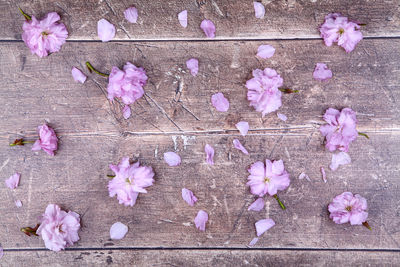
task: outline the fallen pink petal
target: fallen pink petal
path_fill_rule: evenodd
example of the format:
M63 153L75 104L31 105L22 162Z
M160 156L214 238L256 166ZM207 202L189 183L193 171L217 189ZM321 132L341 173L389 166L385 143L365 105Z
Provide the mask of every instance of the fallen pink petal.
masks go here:
M192 58L188 60L187 59L186 64L187 67L190 71L192 76L196 76L198 72L199 68L198 64L198 60L194 58Z
M186 28L188 24L187 20L188 20L187 10L184 10L178 14L178 18L179 22L182 27Z
M250 211L257 211L257 212L262 210L264 207L265 203L263 198L259 198L251 204L248 209Z
M186 202L189 206L194 206L194 205L197 200L197 198L196 198L191 190L184 188L182 190L182 197Z
M212 94L211 100L212 104L216 109L217 111L224 112L228 111L229 107L229 103L228 99L226 99L222 93L217 93L213 95Z
M240 142L238 139L234 139L233 142L235 148L239 150L243 153L247 155L249 154L248 152Z
M206 158L206 162L210 165L213 165L214 163L214 159L213 161L214 155L214 150L212 146L208 144L206 144L205 147Z
M196 226L196 228L200 230L201 231L205 231L207 220L208 222L208 215L206 211L200 210L194 220L194 222Z
M82 84L86 81L87 77L86 75L81 72L83 71L81 71L75 67L73 67L71 71L72 76L75 81L78 82L82 83Z
M308 175L303 172L299 175L298 179L302 180L303 179L305 178L307 181L311 181L311 180Z
M11 189L14 189L18 187L20 179L20 174L18 173L16 173L14 174L7 179L5 181L6 186Z
M138 10L134 7L129 7L131 8L127 8L124 12L124 15L127 20L131 23L137 23L138 15Z
M98 36L102 42L107 42L113 39L115 36L116 31L114 25L111 24L111 23L104 19L102 19L97 22L97 30Z
M320 169L322 176L323 181L326 183L327 183L326 173L323 167L320 168Z
M278 112L277 115L277 116L280 120L285 121L287 120L287 116L283 114Z
M264 59L266 59L270 58L274 55L275 51L275 48L273 46L269 45L261 45L258 47L257 56Z
M265 8L263 4L259 2L253 2L253 4L255 12L255 17L261 19L259 18L263 18L265 14Z
M255 224L257 235L258 236L260 236L275 225L275 222L271 219L264 219L257 221Z
M58 147L58 139L53 129L46 124L45 124L38 126L39 139L35 142L32 148L33 151L43 150L48 154L52 156L54 156L54 151L56 151Z
M120 240L124 238L128 231L128 227L124 224L120 222L117 222L113 224L110 229L110 238L113 240Z
M180 165L181 161L181 158L177 153L173 152L165 152L164 155L164 161L171 167Z
M337 170L340 165L344 165L349 164L351 163L351 159L349 155L345 152L340 152L336 154L332 154L332 160L330 166L329 166L332 171L333 171Z
M22 200L16 200L15 203L15 205L19 208L23 206L22 202L20 201Z
M239 131L242 136L246 136L248 132L249 128L249 123L245 121L241 121L239 122L235 125L236 127Z
M258 242L259 238L256 237L252 239L248 245L250 247L252 247Z
M0 260L4 255L4 251L2 246L0 244Z
M216 29L214 23L210 20L206 20L206 19L202 21L200 27L204 32L206 36L206 37L210 38L214 38L215 37L215 33Z
M127 119L131 116L131 108L127 105L123 108L122 113L123 111L123 116L126 120Z
M351 225L362 225L367 220L368 214L366 211L368 207L366 199L361 196L357 194L353 196L352 192L344 192L334 198L332 202L329 204L328 209L330 213L330 218L337 224L341 224L350 222Z
M332 71L329 69L328 68L326 64L322 63L317 63L313 73L313 78L316 80L321 81L325 81L330 79L331 77L332 79Z

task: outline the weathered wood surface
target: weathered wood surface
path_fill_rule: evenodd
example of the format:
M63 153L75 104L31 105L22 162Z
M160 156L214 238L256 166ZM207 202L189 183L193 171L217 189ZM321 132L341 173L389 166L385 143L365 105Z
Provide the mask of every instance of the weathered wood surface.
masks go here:
M22 1L4 0L0 2L2 13L0 20L0 39L15 40L21 39L20 35L23 19L17 8L20 7L26 12L39 18L49 12L55 11L60 14L70 33L69 40L98 40L97 33L97 21L102 18L106 18L117 27L116 40L151 40L174 39L205 39L204 35L199 26L203 19L210 19L216 24L216 39L232 38L237 39L309 38L319 38L318 28L326 15L332 12L340 12L352 19L368 25L363 27L363 32L366 37L393 36L400 37L400 16L398 0L342 1L337 0L327 1L301 0L277 1L263 0L267 15L262 19L257 19L254 15L253 1L209 0L189 0L155 1L142 0L130 1L93 0L77 1L64 1L46 0L34 1L26 0ZM139 12L138 24L131 24L124 18L123 11L131 5L135 5ZM177 19L177 14L184 9L188 9L188 25L186 29L180 26Z
M14 266L17 261L21 267L36 266L80 266L84 267L95 266L183 266L191 267L214 266L228 267L235 266L348 266L398 266L400 263L400 254L391 252L338 251L298 251L284 250L282 251L268 250L177 250L139 250L100 250L78 251L67 251L57 254L50 251L26 251L22 252L12 251L6 253L0 264L0 266Z

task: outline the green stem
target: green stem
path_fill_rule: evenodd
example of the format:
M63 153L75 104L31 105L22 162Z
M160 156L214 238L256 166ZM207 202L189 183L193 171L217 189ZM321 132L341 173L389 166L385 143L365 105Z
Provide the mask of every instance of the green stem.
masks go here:
M11 146L16 146L18 145L23 146L25 144L31 143L35 143L35 141L23 141L23 139L17 139L12 143L8 145Z
M277 200L279 204L283 211L284 210L287 208L285 206L281 201L277 195L272 196Z
M117 175L107 175L108 178L112 179Z
M282 92L288 94L295 93L299 93L299 90L294 90L287 88L277 88Z
M33 235L38 236L38 234L36 234L37 229L39 228L40 224L37 224L34 228L28 227L21 228L20 231L24 233L29 236Z
M26 19L26 20L30 21L31 20L31 16L30 16L24 12L20 7L19 10L21 13Z
M370 230L371 232L372 230L372 229L369 225L367 221L366 221L362 223L363 225L364 226Z
M106 74L99 71L94 68L90 63L91 62L86 62L86 65L90 72L92 72L92 71L98 74L99 75L103 76L104 77L109 77L109 74Z
M363 24L357 24L360 26L367 26L367 24L365 23L361 23Z
M358 132L358 135L366 137L368 140L369 138L370 137L366 134L361 132Z

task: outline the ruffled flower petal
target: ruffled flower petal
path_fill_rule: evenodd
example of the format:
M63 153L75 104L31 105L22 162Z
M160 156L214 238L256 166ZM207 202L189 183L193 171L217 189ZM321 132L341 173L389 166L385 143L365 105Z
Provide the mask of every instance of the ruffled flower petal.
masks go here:
M262 3L258 2L253 2L255 13L255 17L258 18L263 18L265 14L265 8Z
M120 222L117 222L113 224L110 229L110 238L114 240L119 240L123 239L128 231L128 227L124 224Z
M317 63L313 73L313 78L316 80L321 81L325 81L330 79L331 77L332 79L332 71L329 69L328 68L326 64L322 63Z
M18 173L16 173L14 174L7 179L5 181L6 186L11 189L14 189L18 187L20 179L20 174Z
M129 7L131 8L127 8L124 12L124 15L127 20L131 23L137 23L138 15L138 10L134 7Z
M214 150L212 146L208 144L206 144L205 147L206 158L206 162L210 165L213 165L214 163L214 159L213 161L214 155Z
M187 20L188 20L187 10L184 10L178 14L178 18L179 22L182 27L186 28L188 24Z
M188 205L193 206L194 206L195 202L197 202L197 198L196 198L191 190L184 188L182 190L182 197L186 202Z
M214 23L210 20L206 20L206 19L202 21L200 27L204 32L207 37L209 38L213 38L215 37L215 33L216 29Z
M275 51L275 48L273 46L269 45L260 45L258 48L257 56L261 58L266 59L270 58L274 55Z
M250 211L257 211L257 212L263 209L265 204L263 198L259 198L251 204L248 209Z
M181 161L181 158L177 153L173 152L168 152L164 153L164 160L168 165L172 167L172 166L176 166L180 165Z
M222 93L217 93L213 95L212 95L211 99L212 105L218 110L216 111L224 112L228 111L229 107L229 103L228 99L226 99Z
M81 72L83 71L81 71L75 67L73 67L71 71L72 76L75 81L78 82L82 83L82 84L86 81L87 77L86 75Z
M271 219L262 219L264 220L260 220L255 223L256 230L257 234L257 236L260 236L265 232L271 228L275 225L275 222Z
M187 59L186 64L187 67L190 71L192 76L196 76L198 72L199 68L198 64L198 60L194 58L192 58L188 60Z
M241 121L239 122L235 125L237 129L238 129L242 136L243 136L247 135L249 128L249 123L245 121Z
M194 222L196 226L196 228L200 230L201 231L205 231L207 220L208 222L208 216L207 212L203 211L204 210L199 210L198 214L197 215L194 220Z
M344 192L334 198L332 202L329 204L328 209L330 213L330 218L337 224L341 224L350 222L351 225L360 225L367 220L368 215L367 208L367 200L361 196L357 194L353 196L352 192Z
M239 150L243 153L247 155L249 154L248 152L240 142L238 139L234 139L233 142L235 148Z
M104 19L102 19L97 22L97 28L98 36L102 41L103 42L107 42L113 39L115 36L116 31L114 25L111 24L111 23Z

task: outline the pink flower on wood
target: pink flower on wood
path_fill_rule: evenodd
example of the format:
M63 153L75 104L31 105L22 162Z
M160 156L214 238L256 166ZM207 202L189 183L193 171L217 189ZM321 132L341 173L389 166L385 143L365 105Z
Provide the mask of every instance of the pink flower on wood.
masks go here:
M275 222L271 219L264 219L256 222L255 224L257 235L258 236L262 235L265 232L271 228L275 225Z
M193 206L194 206L195 202L197 202L197 200L196 196L194 196L193 192L191 190L184 188L182 190L182 197L186 202L188 205Z
M213 95L212 94L211 100L212 104L216 109L217 111L224 112L228 111L229 107L229 103L228 99L226 99L222 93L217 93Z
M110 197L117 195L117 200L118 198L120 204L127 206L134 206L139 193L147 193L145 188L151 186L154 181L154 173L151 167L144 166L140 166L139 162L132 164L129 163L129 158L125 156L121 161L119 165L110 165L110 169L114 172L116 176L111 180L109 181L108 188Z
M192 76L196 76L198 72L199 68L198 64L198 60L194 58L192 58L188 60L187 59L186 64L187 67L190 71Z
M367 203L366 199L357 194L353 196L352 192L344 192L334 198L332 202L329 204L328 209L330 213L330 218L337 224L341 224L345 223L350 222L351 225L360 225L367 220L368 214L366 211L367 209Z
M129 7L131 8L127 8L124 12L124 15L127 20L131 23L137 23L138 15L138 10L134 7Z
M20 178L20 174L18 173L13 174L12 176L5 180L5 183L8 188L13 189L17 188L19 184Z
M213 159L214 155L214 151L213 147L208 144L206 144L205 147L206 158L206 162L210 165L213 165L214 163Z
M76 213L71 211L67 212L61 210L59 206L54 204L49 204L47 207L45 212L42 216L40 225L36 232L37 234L41 236L45 243L45 247L53 251L59 251L67 247L72 245L79 240L78 231L80 228L80 216Z
M256 111L261 112L263 116L268 113L275 111L282 105L281 100L282 93L278 88L283 85L283 80L275 70L266 67L263 71L259 69L253 70L253 78L246 82L246 86L248 89L247 98L250 103L250 106L254 107Z
M178 14L178 18L179 22L182 27L186 28L188 24L187 20L188 20L187 10L184 10Z
M327 124L321 126L320 129L321 134L326 137L326 147L329 151L333 152L337 149L341 151L348 152L349 147L350 143L354 141L357 137L358 133L356 129L357 121L355 112L349 108L345 108L340 111L332 108L329 108L326 112L323 117Z
M250 186L251 194L257 195L261 197L268 193L271 197L272 196L276 195L278 190L285 190L289 186L290 182L289 176L288 172L284 169L284 165L282 160L272 162L267 159L264 166L264 163L260 161L253 163L248 170L249 173L247 185Z
M86 81L87 77L86 75L82 73L83 72L75 67L73 67L71 71L72 76L75 81L78 82L82 83L82 84Z
M34 142L32 149L33 151L37 151L41 149L42 149L48 154L52 156L54 156L54 151L57 150L58 144L58 139L53 129L47 125L43 124L44 125L38 126L39 139Z
M98 36L102 42L107 42L111 40L115 37L116 29L115 31L115 26L106 20L104 19L102 19L97 22L97 28Z
M203 211L204 210L199 210L198 214L197 215L194 220L194 222L196 226L196 228L200 230L201 231L205 231L207 220L208 222L208 216L207 212Z
M313 73L313 78L316 80L321 81L325 81L330 79L331 77L332 79L332 71L329 69L328 68L326 64L322 63L317 63Z
M206 20L206 19L202 21L200 27L204 32L207 37L210 38L215 38L215 33L216 29L214 23L210 20Z
M55 12L51 12L46 15L43 20L38 20L33 16L31 16L31 20L25 21L23 25L23 29L22 38L25 43L30 49L32 53L37 55L40 57L44 57L51 53L58 52L61 48L61 47L65 42L68 35L68 31L63 23L58 23L60 16Z

